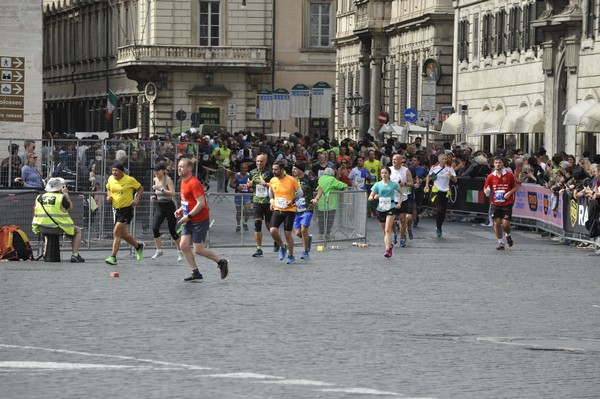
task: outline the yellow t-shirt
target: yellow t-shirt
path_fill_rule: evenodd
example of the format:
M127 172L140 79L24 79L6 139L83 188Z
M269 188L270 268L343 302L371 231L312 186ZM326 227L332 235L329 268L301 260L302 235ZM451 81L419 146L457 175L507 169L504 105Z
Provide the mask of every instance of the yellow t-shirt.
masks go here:
M133 198L133 192L142 185L134 178L125 174L120 180L116 180L111 174L105 187L111 194L113 208L120 209L131 205Z
M300 189L300 185L296 179L288 175L287 175L282 178L273 177L269 182L270 188L273 192L274 196L274 209L282 211L289 211L296 212L296 207L295 203L286 207L287 202L292 200L296 197L296 192Z
M366 182L367 185L372 185L376 182L380 180L381 165L380 161L376 159L371 162L368 159L364 161L364 166L369 172L371 176L371 180Z

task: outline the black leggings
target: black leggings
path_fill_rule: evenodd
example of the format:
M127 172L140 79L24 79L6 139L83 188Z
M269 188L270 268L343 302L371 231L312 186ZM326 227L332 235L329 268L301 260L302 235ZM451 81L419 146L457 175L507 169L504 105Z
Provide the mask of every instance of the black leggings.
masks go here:
M448 201L447 192L442 191L438 191L436 194L435 202L434 202L436 210L436 228L440 229L442 227L444 220L446 216L447 208Z
M160 202L157 203L158 207L153 219L153 223L152 227L154 238L160 237L160 228L165 218L167 219L169 232L174 241L180 237L176 230L177 219L174 214L176 207L174 201L172 201L162 203Z

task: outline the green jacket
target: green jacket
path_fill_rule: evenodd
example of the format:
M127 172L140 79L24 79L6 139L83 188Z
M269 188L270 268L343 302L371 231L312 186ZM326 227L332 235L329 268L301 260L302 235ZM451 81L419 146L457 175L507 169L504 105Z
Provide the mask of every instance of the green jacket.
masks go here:
M322 175L318 181L318 186L322 188L323 194L319 200L318 205L318 211L325 211L334 210L338 208L338 194L331 191L342 190L348 186L344 183L338 180L334 176L328 175Z

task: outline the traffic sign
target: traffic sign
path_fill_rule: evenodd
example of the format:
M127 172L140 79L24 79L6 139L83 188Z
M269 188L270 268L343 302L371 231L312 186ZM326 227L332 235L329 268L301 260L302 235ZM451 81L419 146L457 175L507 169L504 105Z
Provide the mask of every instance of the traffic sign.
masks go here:
M409 108L407 109L406 109L403 116L406 121L411 123L416 121L418 115L417 111L413 108Z
M0 56L0 94L3 98L0 101L0 121L15 122L23 122L24 107L25 73L25 57L20 57Z
M237 113L237 104L233 103L229 103L228 106L228 110L227 119L231 121L235 120Z
M384 124L388 122L389 120L389 116L387 112L380 112L379 115L379 122L380 124Z
M185 111L181 110L179 110L178 112L177 110L176 116L177 120L182 121L186 119L187 115Z

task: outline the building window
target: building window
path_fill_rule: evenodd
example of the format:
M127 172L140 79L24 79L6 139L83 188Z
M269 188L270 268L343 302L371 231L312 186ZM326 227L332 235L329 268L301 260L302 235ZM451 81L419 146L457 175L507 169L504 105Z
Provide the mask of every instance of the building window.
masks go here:
M496 35L495 40L496 50L496 54L502 54L506 53L506 26L505 28L506 20L506 11L503 9L496 14Z
M332 20L331 9L331 3L314 2L309 5L309 47L315 47L322 48L331 46L331 24Z
M509 17L508 45L509 52L515 52L519 50L520 37L521 33L521 10L515 7L510 10Z
M473 59L475 60L479 59L479 17L480 16L476 15L473 20Z
M483 18L483 23L482 30L483 28L482 47L482 55L485 57L492 56L493 30L493 18L491 14L486 14Z
M585 37L595 39L595 27L597 16L597 10L595 4L595 0L587 0L587 13L583 13L587 19L586 22L586 30L584 34Z
M461 61L468 61L468 22L465 18L459 22L458 33L458 59Z
M200 15L199 38L199 44L202 46L220 46L220 1L206 1L200 0Z
M534 32L533 28L530 28L532 22L534 18L533 10L534 4L526 4L523 9L523 19L522 23L523 35L523 41L522 39L524 49L529 49L533 47L534 43L533 41L534 37Z

